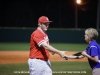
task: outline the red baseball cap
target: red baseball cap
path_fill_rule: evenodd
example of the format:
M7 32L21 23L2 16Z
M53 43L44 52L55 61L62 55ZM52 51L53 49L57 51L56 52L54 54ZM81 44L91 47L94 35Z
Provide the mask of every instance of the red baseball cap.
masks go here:
M51 22L53 21L49 21L48 17L44 16L42 16L38 19L38 23L44 23Z

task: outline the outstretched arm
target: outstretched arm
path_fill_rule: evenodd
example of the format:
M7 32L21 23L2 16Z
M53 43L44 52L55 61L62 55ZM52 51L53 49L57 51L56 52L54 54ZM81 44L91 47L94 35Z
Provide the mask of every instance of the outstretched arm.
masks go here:
M66 56L65 53L55 48L48 44L44 42L41 46L43 47L54 54L55 53L59 54L61 57L61 58L66 59L68 58L64 56Z
M77 59L84 58L84 56L83 55L77 56L71 55L73 56L66 56L70 59Z
M83 52L77 52L69 56L66 56L70 59L77 59L84 58L84 57L81 53Z

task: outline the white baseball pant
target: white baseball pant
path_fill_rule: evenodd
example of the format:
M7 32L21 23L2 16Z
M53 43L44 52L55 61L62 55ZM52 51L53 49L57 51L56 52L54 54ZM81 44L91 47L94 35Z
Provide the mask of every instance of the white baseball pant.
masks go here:
M52 75L52 71L50 61L48 60L49 61L45 61L38 59L30 59L29 57L28 62L29 67L30 75Z

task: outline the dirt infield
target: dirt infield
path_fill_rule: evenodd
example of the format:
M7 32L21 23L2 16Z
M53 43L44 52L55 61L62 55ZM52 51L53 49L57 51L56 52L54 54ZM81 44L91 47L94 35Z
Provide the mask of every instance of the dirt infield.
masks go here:
M15 63L24 63L28 61L29 51L0 51L0 64L4 64ZM54 54L56 55L51 55L50 57L50 61L67 61L65 62L70 61L74 61L72 62L79 61L87 61L87 58L78 59L74 59L62 60L58 54ZM67 55L71 55L72 54L76 52L66 52Z

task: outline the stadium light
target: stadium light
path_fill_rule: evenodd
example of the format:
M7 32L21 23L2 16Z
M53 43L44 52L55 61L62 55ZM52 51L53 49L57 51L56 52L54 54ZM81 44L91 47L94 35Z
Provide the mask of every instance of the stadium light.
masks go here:
M81 4L81 0L76 0L77 5L78 4Z

